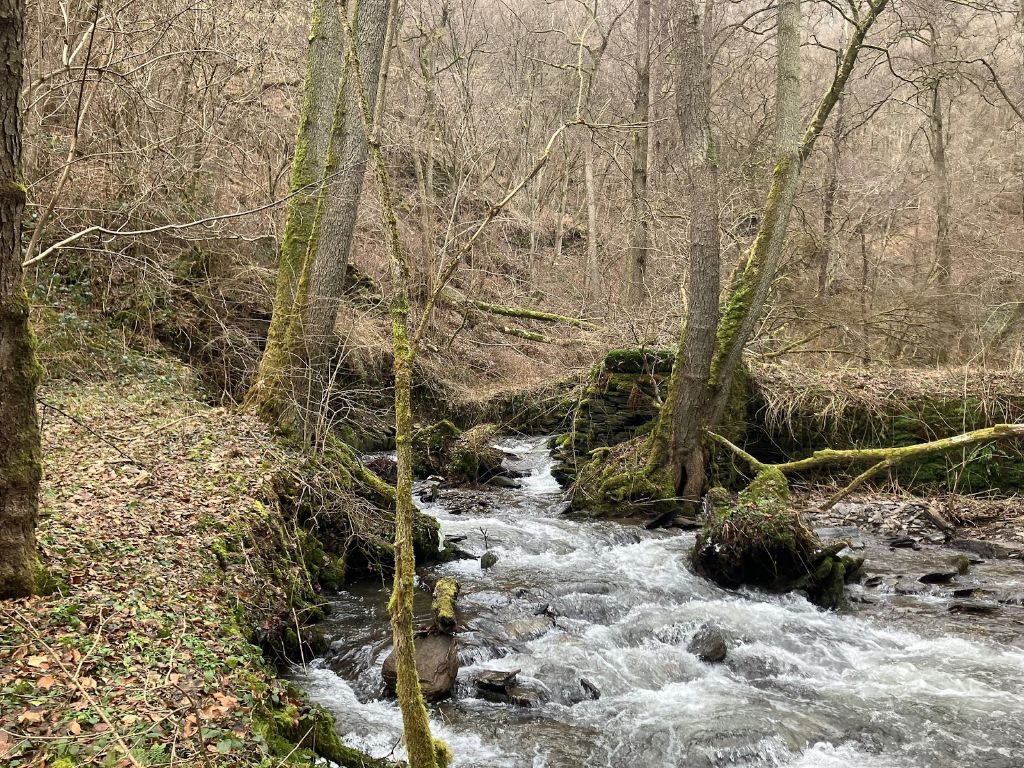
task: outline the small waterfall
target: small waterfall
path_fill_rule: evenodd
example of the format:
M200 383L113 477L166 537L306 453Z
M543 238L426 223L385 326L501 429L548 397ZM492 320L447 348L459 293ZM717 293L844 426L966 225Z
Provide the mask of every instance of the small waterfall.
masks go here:
M443 534L466 536L460 546L479 556L487 547L500 556L495 567L483 571L476 559L440 565L437 571L458 577L463 589L459 604L463 624L460 681L454 698L431 709L435 732L451 744L461 768L633 768L746 766L750 768L1022 768L1024 758L1024 650L1005 638L1019 638L1024 612L955 621L941 598L890 596L846 614L823 613L798 596L725 591L693 574L686 563L692 535L561 516L562 498L542 439L506 442L512 467L526 474L520 488L467 492L421 507L441 521ZM331 661L319 660L294 676L316 700L334 711L346 742L376 755L401 757L401 721L395 704L385 696L379 670L389 644L385 586L362 586L339 596L325 629L335 639ZM530 709L476 699L471 680L481 669L521 670L519 678L543 693L547 702ZM690 638L706 622L713 622L729 638L729 655L723 664L707 665L686 650ZM1020 564L992 566L994 577L1021 579ZM581 677L601 690L597 700L584 696Z

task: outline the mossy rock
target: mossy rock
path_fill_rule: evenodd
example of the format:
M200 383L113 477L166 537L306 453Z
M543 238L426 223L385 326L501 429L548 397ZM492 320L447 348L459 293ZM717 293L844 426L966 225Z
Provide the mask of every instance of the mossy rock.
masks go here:
M262 710L254 715L257 730L266 742L272 754L280 759L283 765L309 765L317 763L320 758L343 768L396 768L396 764L388 761L371 757L358 750L343 744L335 729L334 718L328 711L319 706L307 704L304 695L294 689L290 689L296 699L271 711Z
M417 427L413 434L414 471L420 477L442 473L456 442L462 434L462 430L449 420L445 419L429 425Z
M606 371L631 374L658 373L666 374L670 373L675 357L675 351L670 349L655 349L637 348L612 350L605 355L601 365Z
M462 433L452 447L443 474L450 482L466 482L470 483L483 482L502 472L503 453L491 444L497 436L498 426L493 424L481 424Z
M503 453L491 445L499 432L496 424L481 424L463 431L446 419L429 426L417 429L413 438L415 462L415 471L420 475L439 474L452 483L473 483L482 482L500 473L502 468Z

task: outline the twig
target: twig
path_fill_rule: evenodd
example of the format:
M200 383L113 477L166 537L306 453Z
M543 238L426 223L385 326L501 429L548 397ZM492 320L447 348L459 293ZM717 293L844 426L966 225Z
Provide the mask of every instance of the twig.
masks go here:
M91 427L80 420L59 408L37 397L37 403L43 407L63 416L84 429L106 445L114 449L125 459L137 465L146 469L151 469L149 466L133 457L116 444Z
M81 694L97 712L106 725L110 728L112 736L124 752L126 758L136 768L143 768L130 749L106 712L100 704L80 683L78 677L67 668L54 650L42 637L32 624L15 608L13 611L16 621L32 635L34 639L58 665L64 674Z

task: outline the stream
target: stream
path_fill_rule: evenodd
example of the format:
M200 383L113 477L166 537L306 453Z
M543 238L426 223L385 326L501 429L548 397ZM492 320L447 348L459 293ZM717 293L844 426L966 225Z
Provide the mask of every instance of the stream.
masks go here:
M460 674L454 697L430 708L435 734L449 743L461 768L645 768L718 766L824 768L1023 768L1024 760L1024 612L1014 595L1024 594L1024 565L1010 560L977 561L958 583L984 590L992 599L954 613L950 585L895 588L946 564L956 553L936 547L920 551L894 549L865 533L856 534L875 586L853 586L851 610L836 614L820 611L800 596L724 590L694 574L687 565L694 534L566 516L544 439L504 442L510 467L527 473L519 488L453 492L420 507L440 521L443 535L466 535L460 546L478 556L488 547L500 556L496 566L484 571L477 559L456 561L432 569L460 580ZM330 655L294 672L292 678L335 715L344 741L376 756L401 758L401 719L395 702L386 695L379 667L390 646L385 585L360 585L333 598L333 611L322 627L333 641ZM544 695L545 703L529 708L478 699L472 680L481 670L520 670L519 681ZM690 638L709 621L729 638L726 662L708 665L686 650ZM600 690L600 698L587 698L581 677ZM429 595L417 608L428 617Z

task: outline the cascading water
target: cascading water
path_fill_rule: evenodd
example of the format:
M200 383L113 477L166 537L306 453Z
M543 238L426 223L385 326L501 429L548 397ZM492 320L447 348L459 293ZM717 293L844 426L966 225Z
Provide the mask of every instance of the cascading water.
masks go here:
M542 440L530 440L502 446L518 456L511 464L530 473L519 489L460 494L490 507L459 513L444 500L422 507L441 521L443 535L466 535L463 548L480 555L487 546L500 556L494 568L482 570L477 560L463 560L436 568L460 580L462 670L455 698L431 709L435 733L451 745L459 767L516 768L727 766L817 768L1022 768L1024 762L1024 653L1019 646L1023 611L1010 609L998 618L952 617L942 597L892 595L850 614L823 613L800 597L725 591L694 575L686 564L693 535L652 531L612 522L574 519L559 515L561 496ZM339 595L325 630L335 638L331 662L320 660L294 675L315 700L334 711L345 741L376 755L400 757L401 719L395 704L385 696L379 666L390 644L383 584ZM476 698L471 680L483 670L521 670L518 679L545 696L542 705L526 709ZM724 664L705 664L686 650L689 639L708 621L729 637L729 654ZM868 549L868 570L894 569L893 559L922 556ZM1021 578L1020 563L976 566L1004 583ZM587 698L581 677L600 689L600 699Z

